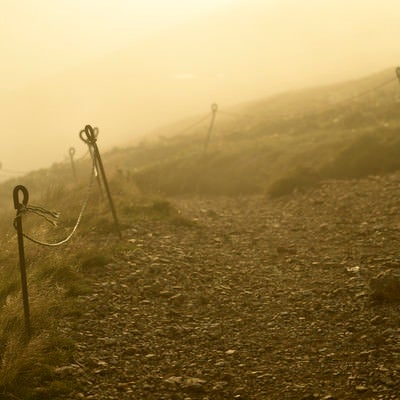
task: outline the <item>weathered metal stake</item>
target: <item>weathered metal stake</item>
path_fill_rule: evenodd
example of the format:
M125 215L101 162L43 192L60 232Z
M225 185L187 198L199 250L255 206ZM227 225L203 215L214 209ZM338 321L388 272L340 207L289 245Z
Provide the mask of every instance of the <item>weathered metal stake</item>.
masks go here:
M25 327L26 333L28 340L31 336L31 331L30 316L29 301L27 281L26 266L24 247L23 227L22 226L21 209L26 206L27 206L29 198L29 193L27 189L23 185L19 185L14 188L13 195L14 206L17 211L16 220L16 225L18 241L19 256L20 266L21 282L23 303ZM23 197L20 203L19 195L21 191Z
M110 207L118 233L120 238L122 238L121 229L120 231L120 226L114 204L109 187L105 171L100 154L97 144L97 140L96 136L95 131L91 125L86 125L84 130L80 134L81 139L90 146L92 147L93 153L94 158L95 156L95 161L99 169L104 187L107 195ZM84 132L86 135L86 139L82 137Z
M204 146L203 155L203 156L206 154L211 136L216 116L216 114L218 110L218 105L215 103L214 102L211 106L212 115L210 124L205 142Z

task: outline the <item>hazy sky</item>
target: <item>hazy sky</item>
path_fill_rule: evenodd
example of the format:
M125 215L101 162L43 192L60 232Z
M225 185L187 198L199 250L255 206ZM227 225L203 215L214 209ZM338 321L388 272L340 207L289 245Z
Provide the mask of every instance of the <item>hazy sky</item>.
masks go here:
M222 108L282 91L361 77L399 64L400 0L19 0L0 0L1 9L0 18L0 110L1 138L0 159L4 169L23 170L47 166L66 157L70 146L83 147L76 134L88 123L99 126L101 135L99 142L101 149L124 144L136 136L163 124L192 115L207 113L212 102L217 102Z
M168 27L203 14L231 4L236 0L18 0L0 0L1 9L0 18L0 46L2 57L0 65L0 88L9 89L26 84L30 81L67 68L71 66L92 60L96 56L108 54L135 41L152 35Z

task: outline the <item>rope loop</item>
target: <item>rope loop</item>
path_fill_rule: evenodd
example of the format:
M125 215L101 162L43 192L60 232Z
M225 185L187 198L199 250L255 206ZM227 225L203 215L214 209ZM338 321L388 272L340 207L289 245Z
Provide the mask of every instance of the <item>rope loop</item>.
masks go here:
M15 229L17 229L17 219L22 217L22 216L30 213L38 215L54 226L57 226L57 222L60 215L58 212L50 211L38 206L28 206L29 193L24 186L20 185L14 189L14 203L17 213L13 223ZM81 209L76 222L72 230L65 239L55 243L49 243L38 240L24 233L23 236L27 239L36 244L49 247L57 247L68 242L72 237L80 224L81 220L89 202L91 192L93 185L95 173L95 164L93 160L91 175L87 191L87 196L81 207ZM20 190L23 194L22 204L19 200L19 194Z
M37 215L43 218L48 222L54 226L57 226L57 222L59 217L60 217L60 213L47 210L41 207L32 205L28 206L24 204L22 204L20 208L18 210L16 218L20 217L23 215L29 214L29 213Z
M94 128L90 125L86 125L84 129L80 131L79 135L82 141L83 141L90 146L94 146L97 141L97 138L99 133L99 129L96 127ZM86 137L83 136L86 135Z

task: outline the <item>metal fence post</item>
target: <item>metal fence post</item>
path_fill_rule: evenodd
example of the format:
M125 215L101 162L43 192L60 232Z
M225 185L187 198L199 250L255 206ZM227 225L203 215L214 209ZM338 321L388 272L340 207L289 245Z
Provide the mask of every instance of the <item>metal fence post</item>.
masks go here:
M203 156L206 154L211 136L216 116L216 114L218 110L218 105L215 103L214 102L211 106L212 116L211 115L211 120L207 135L204 146L203 155Z
M94 151L92 143L86 139L85 139L83 135L85 134L85 129L81 130L79 135L82 140L87 144L88 144L89 151L93 164L94 162L95 173L95 177L98 184L100 197L102 200L104 196L99 171L98 161L94 154ZM93 129L95 139L97 139L99 133L99 129L95 126Z
M24 242L21 210L27 206L29 198L29 193L27 189L23 185L19 185L14 188L13 195L14 206L17 211L15 222L17 231L20 267L21 282L24 314L25 328L28 339L31 337L31 329L30 318L29 301L27 281L26 266L24 247ZM20 191L23 196L21 203L20 198Z
M73 147L72 146L69 150L69 154L70 158L72 171L74 179L78 178L77 177L76 169L74 160L74 156L76 152L76 149Z
M103 184L108 198L109 204L114 220L116 228L118 232L120 238L122 238L121 230L114 204L109 187L105 171L100 154L97 144L97 140L96 133L95 129L90 125L86 125L84 130L80 134L81 139L90 146L92 147L94 157L100 172ZM84 132L86 135L86 139L82 137Z

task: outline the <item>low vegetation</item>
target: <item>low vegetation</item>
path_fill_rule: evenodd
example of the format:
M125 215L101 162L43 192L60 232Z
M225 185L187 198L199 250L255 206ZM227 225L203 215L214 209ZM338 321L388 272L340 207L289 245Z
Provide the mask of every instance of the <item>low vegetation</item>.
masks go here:
M226 114L222 111L217 117L207 154L203 153L207 124L195 128L185 135L173 135L182 128L176 125L162 131L162 135L132 148L115 151L110 157L122 169L128 171L133 182L144 192L165 195L203 194L235 196L256 193L266 193L273 197L288 194L296 190L303 190L316 185L322 179L336 179L359 178L374 174L387 174L399 168L398 155L400 148L398 133L400 126L398 108L399 88L396 81L389 85L346 102L341 100L350 99L358 92L362 92L385 80L394 72L390 70L372 77L336 86L284 94L266 101L237 107L232 113Z
M65 238L74 226L82 206L88 195L89 182L87 176L90 165L83 163L81 170L82 179L76 182L71 179L69 165L54 165L43 177L42 170L20 179L6 182L1 186L2 198L1 232L2 242L0 257L0 398L47 399L62 398L64 393L76 388L74 382L66 382L62 366L76 363L73 359L75 344L58 329L59 318L72 318L82 313L75 301L76 297L91 292L89 274L112 261L115 253L119 254L124 251L125 242L118 240L116 227L105 199L94 181L84 216L76 233L68 243L56 248L43 247L25 240L25 248L28 276L28 286L32 329L31 338L27 336L24 323L16 234L12 225L15 214L12 205L12 190L16 183L23 183L31 192L30 205L39 205L51 210L62 211L57 226L53 226L39 216L29 214L23 217L24 232L41 241L54 243ZM158 197L140 196L135 186L120 172L111 169L110 185L118 212L121 229L127 228L138 218L150 218L163 220L173 224L191 223L180 216L169 202Z

